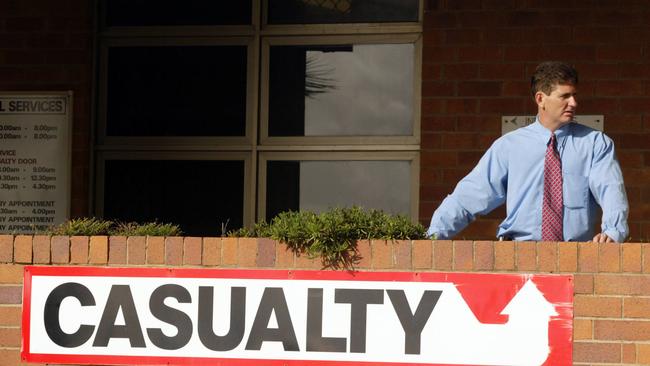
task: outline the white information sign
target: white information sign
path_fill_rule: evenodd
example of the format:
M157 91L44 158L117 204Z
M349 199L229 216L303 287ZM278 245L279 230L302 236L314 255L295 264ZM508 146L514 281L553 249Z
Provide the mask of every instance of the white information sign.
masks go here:
M0 233L34 233L42 231L67 219L69 215L70 135L72 100L72 92L49 92L45 93L0 93Z

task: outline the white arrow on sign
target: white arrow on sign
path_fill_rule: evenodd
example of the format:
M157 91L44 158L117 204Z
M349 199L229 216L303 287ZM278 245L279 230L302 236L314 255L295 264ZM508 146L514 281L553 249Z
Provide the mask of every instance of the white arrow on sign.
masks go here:
M528 280L501 313L510 316L506 324L484 324L479 322L458 291L444 291L429 322L433 326L423 331L422 357L431 363L487 365L542 365L549 355L548 330L550 316L558 315L553 305L547 301L532 281ZM435 314L444 314L443 317L434 318Z

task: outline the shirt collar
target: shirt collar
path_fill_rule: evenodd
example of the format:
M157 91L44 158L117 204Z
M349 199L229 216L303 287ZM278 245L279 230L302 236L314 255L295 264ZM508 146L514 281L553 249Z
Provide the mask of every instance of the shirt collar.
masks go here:
M535 124L534 122L531 126L531 129L537 134L541 136L546 142L550 139L551 131L543 126L539 120L539 116L536 116ZM572 127L573 122L566 124L561 127L554 132L557 138L565 136L569 134Z

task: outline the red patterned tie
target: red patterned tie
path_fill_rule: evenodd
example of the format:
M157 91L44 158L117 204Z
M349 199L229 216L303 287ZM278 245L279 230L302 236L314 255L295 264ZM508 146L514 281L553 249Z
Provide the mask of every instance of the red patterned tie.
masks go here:
M556 149L557 141L554 133L552 133L546 152L544 167L544 185L542 215L542 241L563 241L563 192L562 187L563 183L561 162L560 157Z

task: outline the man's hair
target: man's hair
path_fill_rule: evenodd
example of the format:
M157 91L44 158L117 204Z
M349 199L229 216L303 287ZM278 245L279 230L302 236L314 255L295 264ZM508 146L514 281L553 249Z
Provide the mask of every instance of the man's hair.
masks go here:
M538 65L531 79L531 89L533 97L539 90L548 95L549 95L558 84L563 85L578 85L578 74L576 69L572 66L566 63L557 61L547 61Z

